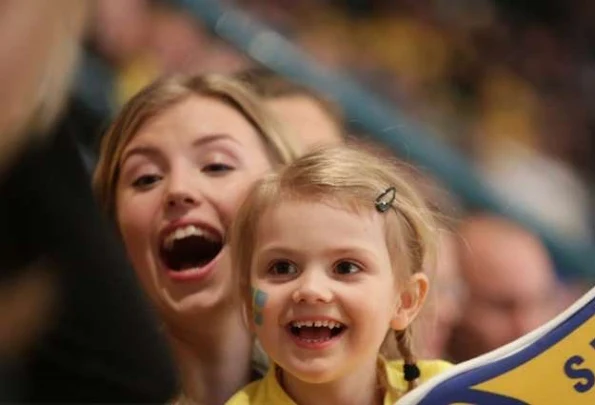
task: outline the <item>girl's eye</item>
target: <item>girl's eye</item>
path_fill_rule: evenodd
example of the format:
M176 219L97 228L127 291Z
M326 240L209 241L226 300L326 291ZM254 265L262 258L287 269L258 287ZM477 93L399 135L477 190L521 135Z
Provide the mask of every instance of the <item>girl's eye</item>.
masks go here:
M360 266L352 262L348 261L340 261L342 262L338 262L335 266L335 272L338 274L343 275L354 274L359 272L362 270Z
M132 186L139 189L144 189L148 188L161 179L161 176L154 174L150 174L152 175L143 175L139 177L133 181Z
M297 274L298 270L296 265L288 261L277 261L270 266L269 271L270 274L284 276Z
M236 169L232 166L224 163L212 163L207 165L202 168L202 172L207 173L216 174L223 174L223 173L235 170Z

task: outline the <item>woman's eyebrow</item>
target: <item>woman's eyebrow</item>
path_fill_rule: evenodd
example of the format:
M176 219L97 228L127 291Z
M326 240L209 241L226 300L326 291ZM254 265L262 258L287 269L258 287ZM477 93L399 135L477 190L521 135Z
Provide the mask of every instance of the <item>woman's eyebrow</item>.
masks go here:
M221 141L230 141L234 143L239 144L239 142L234 138L227 134L221 133L215 133L217 134L212 134L201 136L192 142L192 147L202 146L216 142Z
M199 147L214 143L220 141L230 141L234 143L239 144L239 142L234 138L227 134L222 133L212 134L199 137L192 142L191 147ZM132 156L140 155L141 156L155 157L160 155L158 148L151 146L144 145L131 148L125 151L121 161L123 165L127 159L128 159Z
M160 155L160 154L157 148L150 146L139 146L129 149L124 153L121 162L122 166L130 157L139 155L142 156L155 157Z

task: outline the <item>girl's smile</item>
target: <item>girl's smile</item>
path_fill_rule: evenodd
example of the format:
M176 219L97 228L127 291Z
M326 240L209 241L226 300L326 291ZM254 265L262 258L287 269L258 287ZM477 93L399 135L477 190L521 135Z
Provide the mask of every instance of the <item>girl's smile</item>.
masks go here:
M342 338L347 329L345 325L338 321L318 317L301 320L292 321L285 326L287 330L296 345L306 349L319 350L324 349L332 345Z

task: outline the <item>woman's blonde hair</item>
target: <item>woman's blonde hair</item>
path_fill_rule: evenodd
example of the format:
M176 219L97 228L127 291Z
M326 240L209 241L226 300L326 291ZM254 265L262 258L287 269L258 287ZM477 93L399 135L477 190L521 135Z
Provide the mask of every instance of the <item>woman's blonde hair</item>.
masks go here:
M214 74L206 75L174 75L159 79L141 91L126 103L106 133L101 144L98 163L94 172L93 187L96 195L105 211L112 217L115 205L115 188L118 182L122 154L125 148L145 123L170 107L194 95L212 98L230 106L239 112L256 130L264 144L272 164L285 164L294 160L298 155L297 149L288 138L284 136L276 126L276 122L262 105L259 98L240 82L226 76Z
M254 250L258 241L256 237L261 217L270 209L285 201L296 200L327 203L342 208L358 212L377 211L376 200L390 188L394 188L394 197L387 212L383 213L386 228L386 239L393 270L398 281L405 282L413 274L423 271L429 260L434 258L436 246L436 223L432 212L409 178L410 170L397 163L351 146L337 146L316 150L258 182L251 191L237 214L231 234L231 256L236 270L240 294L248 314L252 313L252 295L250 281L251 265ZM397 348L406 365L416 365L411 343L411 328L405 330L395 331L394 339L386 339L382 349L384 353L391 344ZM409 381L409 389L413 388L417 381Z

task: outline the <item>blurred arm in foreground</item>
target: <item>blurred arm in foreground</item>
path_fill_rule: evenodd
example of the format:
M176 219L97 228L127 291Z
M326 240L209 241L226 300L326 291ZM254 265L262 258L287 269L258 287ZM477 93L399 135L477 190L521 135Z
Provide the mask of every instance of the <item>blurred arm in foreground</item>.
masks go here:
M88 178L74 138L77 129L70 109L65 110L70 82L74 75L79 44L92 3L78 0L59 0L48 2L33 0L6 0L0 3L0 160L0 380L0 402L165 402L174 391L175 375L164 341L120 249L96 209Z

